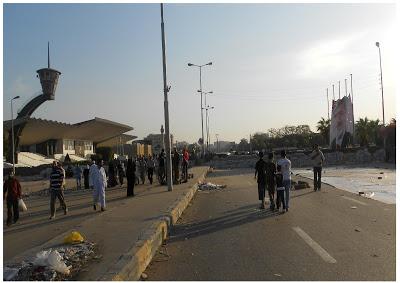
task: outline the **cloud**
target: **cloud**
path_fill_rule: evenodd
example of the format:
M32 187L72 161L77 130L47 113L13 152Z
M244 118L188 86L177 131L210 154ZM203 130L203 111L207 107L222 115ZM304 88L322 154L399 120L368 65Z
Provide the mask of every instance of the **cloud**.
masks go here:
M354 65L356 58L351 56L352 47L362 38L368 33L366 32L358 32L360 33L353 34L340 38L318 41L311 46L301 52L298 60L299 68L297 75L302 78L313 78L324 77L328 74L326 73L333 74L345 69L351 65Z

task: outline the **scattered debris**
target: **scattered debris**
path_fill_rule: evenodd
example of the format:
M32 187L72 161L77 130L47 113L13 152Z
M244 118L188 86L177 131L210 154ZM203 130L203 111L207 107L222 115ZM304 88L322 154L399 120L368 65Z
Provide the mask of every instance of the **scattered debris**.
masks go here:
M278 273L275 273L274 276L281 277L282 275Z
M384 172L380 172L380 174L384 174Z
M17 263L11 263L7 265L4 265L3 280L10 281L55 281L70 280L83 269L84 265L95 256L95 243L84 242L73 245L64 245L51 249L38 252L35 258Z
M141 279L146 280L148 277L149 276L145 273L142 273L141 275Z
M79 232L75 231L72 231L71 233L64 238L64 243L67 244L71 244L80 243L84 241L84 239Z
M357 209L357 207L356 206L352 206L351 209Z
M217 185L209 182L207 183L203 182L205 183L198 184L198 189L199 191L208 190L217 190L221 189L226 188L226 185Z
M374 257L378 257L378 255L374 254L370 256Z
M378 179L382 179L382 177L378 177Z
M371 198L373 197L375 193L374 192L370 192L364 193L366 192L359 191L359 196L365 197L367 198Z
M355 228L356 233L357 232L361 232L361 229L359 228Z
M372 219L372 222L377 222L377 220L376 219Z

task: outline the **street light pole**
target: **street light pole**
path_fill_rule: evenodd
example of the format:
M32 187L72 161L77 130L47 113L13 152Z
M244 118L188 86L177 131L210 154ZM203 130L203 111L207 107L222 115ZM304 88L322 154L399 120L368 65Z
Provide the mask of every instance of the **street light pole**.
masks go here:
M216 134L217 146L217 151L216 151L218 154L219 150L219 139L218 141L219 134Z
M209 151L209 144L210 140L209 129L209 119L208 110L210 110L214 109L214 107L210 107L209 104L206 108L206 125L207 141L207 151Z
M11 118L12 142L12 152L13 170L13 175L15 175L15 148L14 135L14 131L13 114L13 100L21 98L19 97L21 96L17 96L11 99Z
M164 94L164 111L165 127L166 137L167 135L166 144L166 167L168 191L172 191L173 187L172 180L172 173L171 152L170 148L171 144L170 136L169 123L168 97L169 87L167 86L166 67L165 41L164 25L163 14L163 5L161 2L160 6L161 10L161 23L162 41L162 45L163 67L163 72Z
M328 121L330 119L329 108L329 102L328 91L328 87L326 90L327 100L328 114Z
M376 46L378 47L379 52L380 68L380 76L381 86L382 102L382 106L383 122L383 126L385 126L385 120L384 105L384 101L383 86L382 69L381 55L380 44L379 42L376 42Z
M191 64L193 63L188 63L189 68L191 66L199 67L200 75L200 91L199 91L201 95L201 116L202 134L202 157L204 157L205 153L204 133L204 129L203 114L203 99L202 94L203 96L202 87L202 67L209 65L212 65L212 62L209 62L209 63L201 65Z

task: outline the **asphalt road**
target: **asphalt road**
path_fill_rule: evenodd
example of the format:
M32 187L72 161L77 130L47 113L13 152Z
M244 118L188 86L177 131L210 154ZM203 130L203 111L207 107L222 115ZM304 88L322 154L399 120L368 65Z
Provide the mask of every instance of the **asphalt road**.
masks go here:
M209 173L208 181L218 184L226 184L227 188L219 190L198 192L192 202L174 228L166 244L162 246L145 272L150 280L324 280L396 280L395 243L395 205L386 204L343 191L327 185L322 185L322 191L316 192L310 189L305 189L291 192L290 211L284 214L258 209L257 187L252 171L228 170Z
M101 213L98 208L97 212L93 210L92 190L68 190L65 194L65 199L69 210L68 215L64 215L63 211L59 206L59 200L55 201L57 210L55 219L49 221L50 211L50 196L32 196L24 199L28 208L27 212L20 213L20 218L17 223L8 227L4 224L3 239L3 256L4 260L8 260L17 255L29 249L39 246L60 234L74 227L90 217L93 217ZM126 179L123 187L118 186L106 189L106 205L109 210L126 202ZM135 193L138 197L145 192L151 190L153 186L159 186L157 180L152 186L148 184L135 186ZM7 211L5 202L4 200L3 213L4 223L7 216Z

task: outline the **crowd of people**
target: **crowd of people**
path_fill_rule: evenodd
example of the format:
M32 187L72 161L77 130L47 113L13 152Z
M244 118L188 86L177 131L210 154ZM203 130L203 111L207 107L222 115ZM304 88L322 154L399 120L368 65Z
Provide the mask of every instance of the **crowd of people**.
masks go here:
M275 208L279 211L282 206L282 213L289 211L289 206L291 183L291 161L287 158L286 151L282 150L280 153L280 158L276 163L274 160L274 154L269 152L267 161L263 160L264 154L263 152L259 152L259 159L255 166L255 174L254 178L257 178L258 188L258 195L261 202L260 208L265 210L265 194L267 190L268 192L270 207L271 210L275 210ZM322 165L325 158L318 145L316 143L310 156L313 164L314 178L314 191L321 190L321 179Z
M93 209L97 210L99 205L100 211L106 211L106 188L114 187L118 185L123 186L125 176L127 183L127 197L134 197L134 185L145 184L147 175L148 183L153 185L153 177L155 173L161 186L166 184L166 160L165 152L163 149L159 155L141 156L133 158L129 158L126 162L117 160L111 160L106 168L102 159L93 160L91 164L87 164L84 166L77 164L70 170L75 178L77 190L82 189L82 178L84 189L93 189ZM66 172L60 161L53 161L49 179L50 209L50 219L54 219L56 211L56 200L58 199L65 215L68 214L68 209L65 199L64 193L66 182ZM3 197L7 204L7 224L8 226L18 221L19 217L19 211L18 202L21 198L21 185L12 172L4 183L4 192ZM187 182L188 176L189 153L185 148L182 152L182 159L176 148L175 147L171 155L174 183L183 182ZM182 177L179 176L179 166L181 166Z

